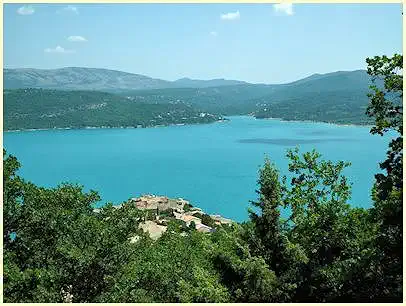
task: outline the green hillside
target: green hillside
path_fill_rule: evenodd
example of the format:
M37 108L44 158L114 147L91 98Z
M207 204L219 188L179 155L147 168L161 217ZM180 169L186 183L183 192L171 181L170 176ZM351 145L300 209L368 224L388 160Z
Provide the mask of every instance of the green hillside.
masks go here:
M368 102L367 94L371 83L371 79L364 70L345 72L338 72L321 75L314 75L292 83L279 85L257 85L251 84L193 89L169 89L134 91L122 93L135 101L144 101L148 103L166 103L170 101L180 101L192 106L198 107L204 111L220 113L224 115L232 115L253 114L258 118L274 117L289 120L309 120L353 124L367 124L371 122L365 114L366 106Z
M197 109L182 103L152 104L141 103L108 93L91 91L67 91L36 89L20 89L16 90L7 90L3 92L4 110L4 130L43 128L82 128L88 126L103 127L135 127L139 126L146 127L150 126L174 124L206 123L218 120L219 116L211 114L203 114Z
M271 93L275 90L275 85L259 85L249 84L243 85L224 86L204 88L183 88L165 89L153 90L131 91L120 94L136 101L142 101L148 103L156 103L161 104L176 101L195 106L204 111L220 113L227 115L248 114L256 109L253 99L262 97Z
M286 120L307 120L347 124L371 124L365 113L371 81L365 70L339 72L312 76L287 84L276 85L246 84L200 88L170 88L135 90L124 90L123 87L115 88L116 94L96 91L66 91L43 89L25 89L5 90L4 95L4 107L5 129L68 127L103 126L151 126L178 123L203 123L215 121L219 116L244 115L253 115L257 118L280 118ZM115 86L114 81L110 87ZM209 113L204 115L199 113Z
M328 92L301 93L299 97L292 96L275 98L271 96L262 98L257 100L257 104L261 106L255 113L255 118L281 118L285 120L306 120L347 124L370 124L371 120L366 116L367 98L366 93L361 91L332 91Z

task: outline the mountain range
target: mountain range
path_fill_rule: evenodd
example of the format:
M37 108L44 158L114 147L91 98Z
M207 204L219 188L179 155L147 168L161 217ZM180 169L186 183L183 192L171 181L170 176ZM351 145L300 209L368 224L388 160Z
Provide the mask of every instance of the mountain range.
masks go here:
M178 88L202 88L228 86L243 85L255 85L244 81L220 79L206 80L196 80L188 78L184 78L174 81L153 78L143 75L124 72L120 71L97 68L68 67L56 69L38 69L28 68L4 69L4 89L32 88L36 88L66 90L90 90L112 92L153 89ZM357 70L355 71L342 71L325 74L315 74L311 76L288 84L274 85L273 86L282 88L285 86L305 86L311 82L316 82L321 86L326 85L329 89L333 86L348 85L352 87L364 86L369 80L367 73L363 70ZM264 84L255 84L265 86Z
M187 78L183 78L173 82L173 83L176 87L189 88L201 88L212 87L225 86L238 85L249 84L248 82L233 80L220 79L204 80L198 80Z
M32 88L37 88L67 90L91 90L113 92L128 90L155 89L184 87L185 88L200 88L218 86L223 86L247 84L246 82L240 81L220 79L206 80L195 80L188 78L183 78L172 82L160 79L153 78L143 75L124 72L120 71L96 68L67 67L56 69L34 69L30 68L4 69L4 89Z
M220 79L208 80L196 80L185 78L173 81L152 78L142 75L104 69L73 67L47 70L43 69L4 69L4 129L11 129L57 127L110 126L149 126L165 124L199 123L212 122L224 116L239 115L252 115L258 118L280 118L286 120L308 120L350 124L370 124L370 120L365 113L368 102L367 94L372 80L365 70L341 71L324 74L317 74L286 84L253 84L241 81Z
M167 88L173 86L171 82L163 80L151 78L140 74L135 74L112 70L93 68L68 67L57 69L33 69L29 68L11 69L4 69L4 89L31 88L57 89L62 90L85 90L108 91L113 91L133 89L144 89Z

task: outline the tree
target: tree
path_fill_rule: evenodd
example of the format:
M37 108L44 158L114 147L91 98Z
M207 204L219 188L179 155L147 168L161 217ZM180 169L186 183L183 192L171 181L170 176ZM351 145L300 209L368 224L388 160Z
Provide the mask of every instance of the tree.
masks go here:
M4 247L8 249L11 247L13 239L12 235L15 235L18 225L19 219L21 215L21 203L23 195L23 189L22 189L24 182L16 173L20 167L20 164L15 157L11 155L7 155L7 153L3 148L3 220L3 241Z
M144 239L136 242L135 251L128 261L121 264L114 278L114 286L108 288L101 296L99 302L224 302L229 300L228 293L225 287L220 282L219 276L216 272L210 259L210 253L213 249L213 244L205 234L193 231L186 236L181 235L177 230L168 230L155 242L149 239Z
M356 277L352 272L354 268L362 265L364 259L361 255L371 253L370 245L377 228L370 220L368 210L357 208L351 208L348 202L351 192L350 184L342 173L350 164L342 161L336 162L321 160L321 155L314 150L300 155L298 148L288 151L289 169L293 176L288 185L286 176L279 182L278 170L266 158L264 167L260 169L258 182L259 186L259 201L253 203L260 211L259 213L251 212L251 223L244 226L246 230L244 237L249 241L250 251L256 256L264 258L270 272L275 273L277 277L277 288L270 300L284 301L303 302L354 301L354 297L342 289L347 280ZM285 208L289 213L289 218L284 222L280 217L280 208Z
M211 216L207 214L203 214L201 217L201 220L202 224L206 225L207 226L212 227L212 228L216 226L215 221L210 217Z
M251 201L254 207L259 208L260 214L250 210L250 218L254 225L255 237L253 242L254 254L260 255L264 257L265 261L278 276L281 271L280 265L283 264L285 246L281 231L280 214L279 208L282 204L281 197L282 197L278 171L274 165L270 163L270 160L266 157L264 165L259 171L259 178L258 180L259 190L257 190L259 197L257 202Z
M402 243L403 217L403 90L403 55L396 54L390 58L386 56L376 56L372 58L367 58L368 72L373 78L375 82L371 88L373 92L369 94L370 103L367 109L367 114L375 119L375 124L370 133L382 135L390 131L395 137L390 142L386 160L379 164L384 173L375 174L376 181L372 192L374 201L374 207L372 211L376 220L379 224L379 233L376 240L377 249L374 269L376 292L376 296L383 301L402 301L402 265L403 247Z
M128 238L138 232L137 224L141 216L141 212L128 204L119 209L115 209L109 204L98 213L93 211L93 206L100 198L96 192L84 193L81 186L63 184L55 188L41 188L20 179L16 174L19 165L17 160L3 152L4 160L4 182L5 187L3 191L5 216L4 285L5 302L64 302L68 295L73 302L91 302L96 300L100 294L114 284L112 277L120 266L126 262L134 249Z
M286 208L290 209L291 213L288 224L290 229L288 236L290 242L299 244L304 256L302 262L296 265L297 289L292 298L295 302L314 301L331 301L340 296L340 288L346 269L350 269L354 256L358 256L357 251L363 247L363 227L347 202L350 196L350 186L342 171L351 164L341 161L334 163L330 161L320 160L321 155L315 151L307 152L300 156L298 148L288 151L287 156L289 160L289 171L294 174L289 188L286 183L287 179L283 177L283 201ZM291 277L295 276L292 270Z

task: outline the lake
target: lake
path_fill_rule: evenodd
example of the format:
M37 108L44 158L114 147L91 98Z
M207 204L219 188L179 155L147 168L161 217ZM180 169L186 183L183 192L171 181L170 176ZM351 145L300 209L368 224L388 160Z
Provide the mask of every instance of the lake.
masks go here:
M340 126L322 123L300 122L285 122L278 120L259 120L246 116L229 117L230 121L201 125L175 126L141 129L98 129L9 132L4 133L4 146L8 152L16 156L22 165L19 174L37 185L51 187L63 182L81 183L88 190L92 189L98 191L102 198L100 205L109 201L117 204L130 198L144 194L153 194L184 198L211 214L219 214L238 221L247 220L249 201L257 199L255 193L258 170L267 155L273 161L283 174L287 174L286 150L298 145L302 153L316 148L325 159L350 161L353 165L344 172L353 184L353 191L350 203L354 206L371 207L370 191L374 180L373 175L379 171L378 162L384 160L389 138L369 134L369 127Z

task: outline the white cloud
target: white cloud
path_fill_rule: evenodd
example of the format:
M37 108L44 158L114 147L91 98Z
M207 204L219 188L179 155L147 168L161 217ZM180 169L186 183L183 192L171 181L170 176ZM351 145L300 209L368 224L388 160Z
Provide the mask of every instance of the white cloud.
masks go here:
M73 42L85 42L88 40L85 37L81 36L69 36L67 39L68 41Z
M75 6L69 5L57 11L58 14L63 13L68 13L79 14L79 11L77 7Z
M214 36L218 36L218 33L216 31L212 31L211 30L210 35Z
M223 20L236 20L240 19L240 15L239 11L235 11L237 12L233 12L222 14L220 18Z
M280 4L275 4L273 5L274 9L276 12L280 12L288 15L292 15L294 14L293 9L293 5L290 3L278 3Z
M58 46L54 48L48 48L44 49L44 52L47 53L73 53L76 51L72 50L68 50L60 46Z
M19 8L18 7L17 13L21 15L29 15L34 14L35 11L33 7L29 6L23 6Z

